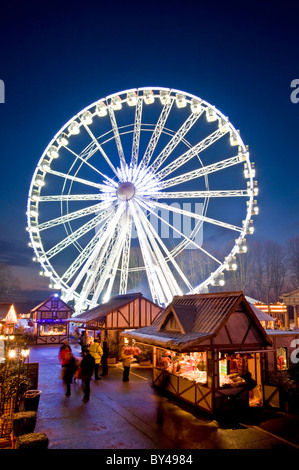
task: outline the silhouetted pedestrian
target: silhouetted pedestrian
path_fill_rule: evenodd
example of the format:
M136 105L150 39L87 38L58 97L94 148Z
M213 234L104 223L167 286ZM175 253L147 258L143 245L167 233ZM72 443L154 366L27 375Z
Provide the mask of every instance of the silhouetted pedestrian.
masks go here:
M95 364L95 360L93 356L90 354L88 347L83 350L83 358L80 364L81 374L82 386L84 394L83 401L86 402L89 400L90 394L90 381L94 371Z
M102 371L101 376L106 376L108 373L108 363L109 349L107 341L103 341L103 353L101 361Z
M83 330L81 333L80 340L79 338L79 343L81 347L81 353L83 357L83 352L84 350L87 346L87 339L86 330Z

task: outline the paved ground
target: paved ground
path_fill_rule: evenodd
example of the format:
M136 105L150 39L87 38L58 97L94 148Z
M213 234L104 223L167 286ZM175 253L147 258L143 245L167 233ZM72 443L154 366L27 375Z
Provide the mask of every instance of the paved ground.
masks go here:
M91 381L91 398L87 404L82 401L83 395L80 383L72 384L72 393L70 397L65 397L61 379L59 379L60 369L58 358L59 346L33 346L30 353L30 362L39 362L39 388L42 392L39 405L36 432L45 432L49 439L49 449L165 449L266 449L279 450L283 448L293 450L299 450L299 417L280 413L266 412L261 413L257 411L241 424L233 425L220 423L190 406L162 394L151 386L151 369L137 366L131 368L130 382L122 383L122 365L110 366L108 376L97 382Z

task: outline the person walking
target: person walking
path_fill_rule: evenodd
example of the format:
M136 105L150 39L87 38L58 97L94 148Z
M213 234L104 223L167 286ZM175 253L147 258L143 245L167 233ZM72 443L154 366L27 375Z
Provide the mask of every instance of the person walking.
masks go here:
M101 376L106 376L108 373L108 363L109 349L107 341L103 341L103 353L102 357L101 362L102 369Z
M79 343L81 347L81 355L83 356L84 352L83 354L84 349L87 347L87 339L86 330L83 330L81 333L81 334L80 338Z
M89 348L90 353L93 357L95 361L94 374L95 372L95 380L99 380L101 379L99 376L99 368L101 361L102 356L103 354L103 350L100 344L100 340L97 338L95 338L94 342Z
M61 378L66 387L66 391L65 395L70 397L71 393L71 384L73 379L73 375L75 370L75 359L73 355L72 350L67 340L66 339L60 349L59 355L59 359L62 367L61 372Z
M81 374L82 386L84 394L83 399L84 403L85 402L89 401L90 393L90 381L94 371L95 365L95 361L94 357L90 354L89 348L85 348L83 351L83 358L80 364Z
M133 355L128 349L128 347L124 346L121 353L121 356L123 364L124 371L123 372L123 382L125 382L129 381L130 365L132 361L133 357Z

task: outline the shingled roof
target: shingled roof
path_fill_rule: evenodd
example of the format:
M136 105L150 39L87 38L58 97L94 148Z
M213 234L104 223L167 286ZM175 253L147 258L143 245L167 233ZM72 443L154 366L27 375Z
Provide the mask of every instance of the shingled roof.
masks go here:
M124 333L128 337L144 343L167 348L184 351L193 346L215 337L228 320L231 314L237 310L241 303L244 310L260 336L262 345L265 346L272 344L242 292L230 292L228 293L216 293L175 296L170 305L166 308L157 321L155 321L151 326Z

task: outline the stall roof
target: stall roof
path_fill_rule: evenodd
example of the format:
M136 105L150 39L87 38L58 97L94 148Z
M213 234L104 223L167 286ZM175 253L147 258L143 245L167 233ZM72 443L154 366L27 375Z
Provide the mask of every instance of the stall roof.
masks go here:
M251 303L251 307L254 312L256 315L259 321L276 321L273 317L267 314L254 305L252 304Z
M87 311L75 316L67 320L70 322L84 323L100 321L106 317L111 312L121 308L139 298L144 298L142 293L132 293L130 294L114 296L108 302L99 305ZM154 303L147 299L146 299L150 303Z
M128 337L144 343L183 351L200 343L206 339L214 338L233 312L242 304L246 312L250 316L255 327L259 332L263 346L269 346L271 342L252 309L242 292L231 292L227 293L216 293L175 296L172 302L164 311L157 321L148 327L126 332L122 334ZM171 319L172 324L168 323Z

